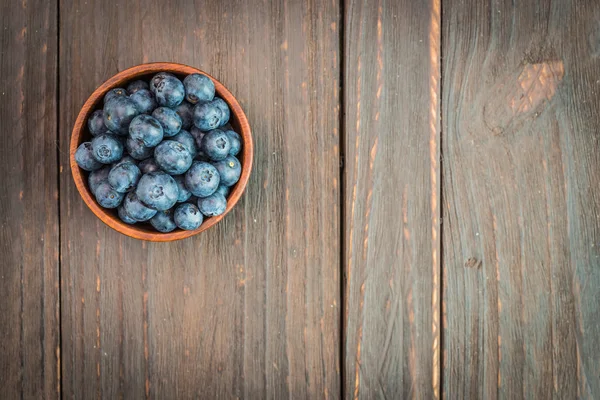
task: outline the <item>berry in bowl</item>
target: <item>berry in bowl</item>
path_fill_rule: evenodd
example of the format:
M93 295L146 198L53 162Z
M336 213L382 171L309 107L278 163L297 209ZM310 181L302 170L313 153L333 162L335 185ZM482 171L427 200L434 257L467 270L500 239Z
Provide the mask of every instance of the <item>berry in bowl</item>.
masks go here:
M84 201L96 216L115 230L137 239L152 241L171 241L185 238L201 232L216 224L234 207L245 189L252 167L253 149L251 133L247 118L234 96L218 81L200 70L184 65L168 63L153 63L136 66L118 73L94 91L81 110L74 125L70 146L70 164L76 186Z

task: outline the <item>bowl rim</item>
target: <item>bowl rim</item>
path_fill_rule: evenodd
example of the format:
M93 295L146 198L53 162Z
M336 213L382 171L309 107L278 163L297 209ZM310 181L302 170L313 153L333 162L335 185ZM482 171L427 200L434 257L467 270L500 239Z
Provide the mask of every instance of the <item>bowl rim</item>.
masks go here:
M97 87L83 105L77 117L71 134L70 145L70 165L72 174L77 190L88 207L100 220L113 229L123 234L136 239L155 242L168 242L187 238L209 229L223 219L238 202L246 188L252 168L253 160L253 144L251 130L245 113L232 93L218 80L209 74L197 68L182 64L166 62L156 62L137 65L126 69L116 74ZM160 72L162 71L183 75L198 73L206 75L214 82L217 95L226 101L239 124L239 133L242 137L243 145L240 160L242 167L242 173L239 180L229 194L226 211L219 216L206 218L198 229L189 231L179 230L167 233L154 232L124 223L115 215L99 206L87 186L85 177L75 160L75 153L82 140L83 133L87 126L87 119L109 90L146 75Z

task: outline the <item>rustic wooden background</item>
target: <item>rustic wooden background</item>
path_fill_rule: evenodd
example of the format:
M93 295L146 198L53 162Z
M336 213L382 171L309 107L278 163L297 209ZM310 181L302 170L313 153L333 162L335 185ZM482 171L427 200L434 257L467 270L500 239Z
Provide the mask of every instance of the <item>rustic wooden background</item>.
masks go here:
M596 1L406 0L158 1L20 0L0 4L0 224L0 398L201 398L294 399L317 398L487 398L592 399L600 396L600 3ZM255 167L245 196L226 220L202 235L174 243L145 243L120 235L97 220L80 199L70 175L68 156L69 133L81 105L97 85L124 68L150 61L172 61L196 66L216 76L236 95L249 118L255 138Z

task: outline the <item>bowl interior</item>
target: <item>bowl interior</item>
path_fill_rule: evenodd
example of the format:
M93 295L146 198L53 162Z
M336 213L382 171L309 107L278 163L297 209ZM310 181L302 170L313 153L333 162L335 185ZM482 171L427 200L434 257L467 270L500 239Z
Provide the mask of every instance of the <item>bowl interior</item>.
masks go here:
M223 218L238 201L246 185L249 176L252 160L252 141L249 126L246 117L237 101L229 91L216 79L202 71L185 65L166 63L153 63L140 65L121 72L110 79L94 91L83 107L78 117L72 134L70 155L71 167L76 185L85 202L100 219L116 230L129 236L144 240L155 241L170 241L185 238L201 232L211 227ZM74 152L81 143L89 141L93 138L87 127L87 121L92 112L102 108L104 95L110 90L117 87L126 87L129 82L136 80L142 80L149 81L157 72L166 71L172 73L181 79L192 73L201 73L210 77L215 84L216 95L226 101L231 111L229 122L234 130L242 136L242 150L237 156L242 166L242 174L239 181L231 188L227 201L227 209L221 216L205 218L202 224L198 229L191 231L185 231L178 228L171 233L161 233L157 231L147 222L142 222L132 225L126 224L119 219L116 209L106 209L99 206L91 192L88 183L88 172L79 168L74 159Z

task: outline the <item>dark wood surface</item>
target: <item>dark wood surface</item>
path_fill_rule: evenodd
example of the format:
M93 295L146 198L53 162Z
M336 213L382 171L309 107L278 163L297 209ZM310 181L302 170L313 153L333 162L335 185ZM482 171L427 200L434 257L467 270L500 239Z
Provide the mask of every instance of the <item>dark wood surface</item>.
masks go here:
M345 369L344 379L346 396L354 398L436 398L439 393L439 333L440 281L438 225L439 184L439 131L438 126L440 9L437 1L417 2L408 0L392 2L347 1L344 50L345 147L344 202L345 239L344 268L346 281L344 361Z
M59 238L56 99L57 91L57 23L56 4L34 0L25 2L3 2L0 6L0 166L2 173L0 203L0 397L7 399L57 397L60 391L59 304Z
M246 192L234 210L214 228L184 241L160 244L140 242L116 233L95 218L80 199L70 176L67 156L60 160L65 167L61 177L62 253L63 393L68 397L84 398L90 392L106 398L192 398L266 398L339 396L339 253L339 187L332 183L339 178L338 125L339 32L332 28L340 19L338 2L317 7L316 2L265 2L254 5L238 2L190 1L171 2L168 7L159 2L121 3L118 8L108 1L61 2L60 90L61 108L61 143L67 145L71 127L80 107L95 87L118 71L142 62L175 61L204 69L225 84L237 98L248 116L255 140L255 167Z
M0 6L0 164L4 170L0 211L2 238L0 249L0 398L362 398L595 398L600 396L600 218L598 128L600 121L600 3L579 1L483 2L474 0L382 1L174 1L43 1L6 2ZM209 71L232 91L248 116L255 143L254 169L241 201L221 223L197 236L171 243L145 243L120 234L97 219L80 198L71 176L68 153L71 130L82 104L102 82L128 67L152 61L173 61Z
M444 391L448 398L595 398L600 395L600 257L600 197L595 193L600 181L600 160L598 156L600 89L599 31L600 3L561 2L484 2L474 1L445 1L443 44L443 111L444 285L445 348Z

